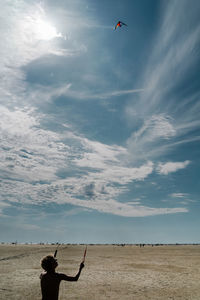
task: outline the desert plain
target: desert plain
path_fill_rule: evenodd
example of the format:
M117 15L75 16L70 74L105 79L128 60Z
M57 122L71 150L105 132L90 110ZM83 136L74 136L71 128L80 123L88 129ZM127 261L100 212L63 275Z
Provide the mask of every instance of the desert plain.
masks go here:
M80 277L78 282L61 282L59 300L64 300L71 299L75 300L117 299L124 300L129 299L142 300L146 299L151 300L166 300L170 299L193 300L200 300L200 245L162 245L156 246L146 245L142 247L135 245L127 245L123 246L115 245L88 245L85 266ZM40 265L40 261L43 256L54 253L57 245L14 245L2 244L0 247L0 300L41 300L40 281L39 276L42 271ZM76 275L80 263L85 249L85 245L60 245L58 249L57 257L59 265L57 271L72 276Z

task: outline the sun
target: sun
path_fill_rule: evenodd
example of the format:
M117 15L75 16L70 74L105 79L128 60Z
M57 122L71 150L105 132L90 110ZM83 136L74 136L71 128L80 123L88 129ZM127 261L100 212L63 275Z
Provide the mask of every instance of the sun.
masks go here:
M39 40L45 40L47 41L57 37L61 37L61 33L58 33L55 27L50 23L49 22L39 18L36 21L35 19L34 29L35 37Z
M32 41L37 41L39 40L48 41L58 37L63 37L62 35L57 29L53 23L51 23L43 7L39 4L40 5L36 5L35 9L32 9L31 13L26 15L20 22L22 30L27 38Z

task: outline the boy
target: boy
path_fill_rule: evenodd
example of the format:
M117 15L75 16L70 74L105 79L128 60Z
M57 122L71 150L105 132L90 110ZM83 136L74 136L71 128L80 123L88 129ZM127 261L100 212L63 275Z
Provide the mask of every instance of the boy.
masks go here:
M84 265L83 261L80 265L79 270L76 276L72 277L64 274L55 272L56 267L58 266L57 259L51 255L48 255L42 259L41 264L42 268L46 271L40 275L41 282L42 300L58 300L59 291L59 287L61 280L70 281L78 281L79 277L84 266Z

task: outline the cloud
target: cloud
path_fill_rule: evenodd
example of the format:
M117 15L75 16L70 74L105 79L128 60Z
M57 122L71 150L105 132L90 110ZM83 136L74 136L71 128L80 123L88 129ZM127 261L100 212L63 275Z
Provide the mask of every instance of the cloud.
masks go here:
M116 90L105 93L100 94L95 96L96 95L90 96L94 98L104 99L112 97L117 97L119 96L132 94L136 93L140 93L145 91L145 89L130 89L126 90Z
M17 228L21 229L19 230L33 231L37 230L38 231L41 229L40 226L33 224L24 223L22 224L18 223L17 226Z
M191 204L196 202L196 200L190 198L193 197L187 193L182 193L178 192L180 193L173 193L169 195L172 199L178 201L179 204L181 204L185 206L187 206Z
M27 106L31 107L41 100L48 99L48 95L56 97L57 94L64 93L69 82L65 83L63 86L51 87L48 90L39 85L32 90L26 81L26 72L25 67L38 60L48 56L57 57L63 56L67 57L78 56L87 49L83 45L75 44L71 45L66 41L62 35L58 33L52 24L50 25L43 5L38 3L28 3L24 1L16 1L10 6L7 0L2 5L2 10L0 28L0 33L4 47L0 47L0 57L1 55L0 68L1 83L0 90L0 103L5 106L13 108L15 106L20 107ZM49 40L41 37L41 32L43 29L43 35L49 35ZM38 78L40 74L40 71L38 71Z
M38 42L36 31L41 32L42 28L37 27L37 20L45 20L45 13L41 5L37 4L30 4L23 2L15 1L12 6L5 2L3 7L1 32L3 36L4 44L0 51L3 58L1 61L2 64L9 66L12 68L21 66L36 58L41 56L48 52L49 49L55 49L53 44L50 42L46 42L42 43Z
M96 201L89 201L91 200L86 201L76 200L74 201L75 205L79 205L85 207L97 210L101 212L108 213L125 217L141 217L159 215L167 214L180 213L184 213L188 212L188 209L180 207L174 208L153 208L145 206L134 204L127 203L123 203L110 199L112 200Z
M198 76L196 67L199 63L198 47L200 34L199 18L197 13L199 4L196 0L190 11L188 1L183 0L180 6L179 1L168 2L162 5L162 17L158 30L155 35L154 43L147 63L142 69L140 78L138 78L137 85L145 87L144 93L139 93L137 98L132 98L126 108L125 112L129 126L132 126L134 131L128 140L128 144L131 152L135 149L139 156L143 157L154 158L169 153L177 148L178 145L199 140L199 136L188 137L188 135L199 129L200 125L199 115L200 109L199 98L200 94L198 89L194 88L194 78ZM156 116L157 120L152 120L152 116ZM164 145L161 145L163 139L166 139ZM191 87L188 93L187 86ZM162 116L159 121L158 116ZM137 125L137 131L134 130ZM189 8L190 13L187 12Z
M142 160L155 159L159 155L165 152L168 148L167 144L170 138L173 138L176 134L176 129L174 128L173 121L171 118L163 114L158 115L154 115L144 121L143 125L135 132L131 135L127 141L128 150L131 156L130 160Z
M57 90L59 95L59 90L63 93L61 94L71 98L84 100L96 99L98 100L109 99L113 97L119 97L123 95L127 95L131 94L144 92L144 89L140 89L122 90L112 90L114 91L92 93L86 90L85 91L81 90L82 91L74 89L73 90L73 86L71 83L68 89L65 89L66 85L68 86L70 84L62 84L64 85L60 85L60 87L54 87L55 92ZM57 95L52 93L52 98L53 96L55 97Z
M168 175L169 173L178 171L178 170L186 168L190 163L190 161L186 160L188 161L180 162L175 162L159 163L159 164L157 168L157 172L160 174L164 175Z
M75 49L77 50L69 49L61 49L63 48L57 49L51 49L46 53L48 54L58 56L63 56L67 57L78 56L85 51L87 50L83 48L85 47L81 47L81 49Z
M166 95L166 91L169 87L167 83L170 72L169 68L175 49L171 51L164 61L162 66L154 62L155 56L151 58L139 87L147 87L147 89L116 89L111 87L97 67L96 60L94 65L98 70L94 72L87 59L82 59L83 66L91 69L87 74L81 73L78 65L78 74L83 77L83 85L87 89L80 89L77 77L58 84L53 82L52 86L39 84L31 85L26 76L27 68L31 67L31 63L41 62L44 57L69 58L85 53L89 50L77 37L73 39L65 32L61 34L54 30L55 40L41 39L37 24L38 20L46 22L45 10L41 5L15 1L11 7L6 1L2 10L2 23L0 29L4 46L0 50L1 61L0 66L1 83L0 96L0 134L2 141L0 150L2 154L0 158L1 178L0 182L2 210L13 202L35 205L54 203L59 205L68 203L78 207L128 217L139 217L164 214L188 212L186 208L159 208L149 207L133 201L123 202L123 197L129 190L129 184L135 181L144 181L153 173L155 166L154 160L169 149L169 141L175 142L173 138L184 135L185 131L198 126L198 121L188 118L186 124L175 120L168 111L159 111L158 107ZM62 96L79 99L103 99L125 95L137 94L141 100L130 111L129 117L136 116L138 122L135 130L123 146L108 144L88 138L69 123L67 113L65 125L60 119L48 114L45 104L52 104L54 100ZM188 166L189 160L184 163L160 163L157 170L160 174L166 174ZM90 20L84 23L84 27L94 27L95 23ZM94 82L106 88L102 92L100 86L96 92ZM196 31L191 39L191 46L195 46ZM190 49L185 49L181 54L183 60ZM158 57L162 60L162 44ZM199 107L197 106L190 110L196 112ZM68 18L65 25L69 24L72 19ZM92 84L93 90L88 87L88 83ZM160 34L161 44L165 42ZM55 106L47 106L53 111ZM181 40L180 46L185 41ZM57 130L56 125L62 130ZM77 212L76 208L71 213ZM40 112L43 106L44 112ZM75 17L72 12L71 18ZM179 65L178 60L175 68Z
M11 111L6 108L1 107L1 135L4 141L1 147L2 154L0 163L2 171L1 176L1 201L10 203L15 202L38 205L42 203L52 203L63 204L68 203L76 206L127 217L186 212L184 208L156 208L144 206L134 202L123 203L123 202L116 200L128 191L128 184L134 181L141 181L148 177L153 171L153 162L148 162L138 167L127 166L126 156L127 152L126 148L115 145L111 146L95 141L90 140L74 133L70 127L65 127L64 133L58 133L40 128L40 121L44 116L35 113L35 111L26 109ZM58 175L61 167L70 172L61 179ZM73 172L77 172L77 176L73 176Z
M48 181L56 178L55 173L57 169L57 165L65 160L65 152L69 147L60 141L60 136L53 132L39 128L40 121L43 116L30 109L20 109L12 111L4 107L0 107L0 116L1 114L0 123L0 130L2 138L1 150L2 154L0 162L2 173L2 177L14 180L20 180L29 182L34 181Z
M4 216L3 212L5 208L9 208L11 205L10 204L3 201L1 202L0 200L0 216Z
M173 198L183 198L188 197L188 194L184 193L172 193L170 196Z

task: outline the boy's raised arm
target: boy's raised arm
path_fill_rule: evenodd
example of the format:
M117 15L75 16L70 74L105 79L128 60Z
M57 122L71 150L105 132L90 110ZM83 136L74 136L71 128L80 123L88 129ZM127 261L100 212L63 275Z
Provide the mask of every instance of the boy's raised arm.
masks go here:
M64 274L60 274L61 276L61 280L70 281L78 281L80 275L82 270L84 267L84 265L83 261L80 265L78 273L77 272L76 276L69 276Z

